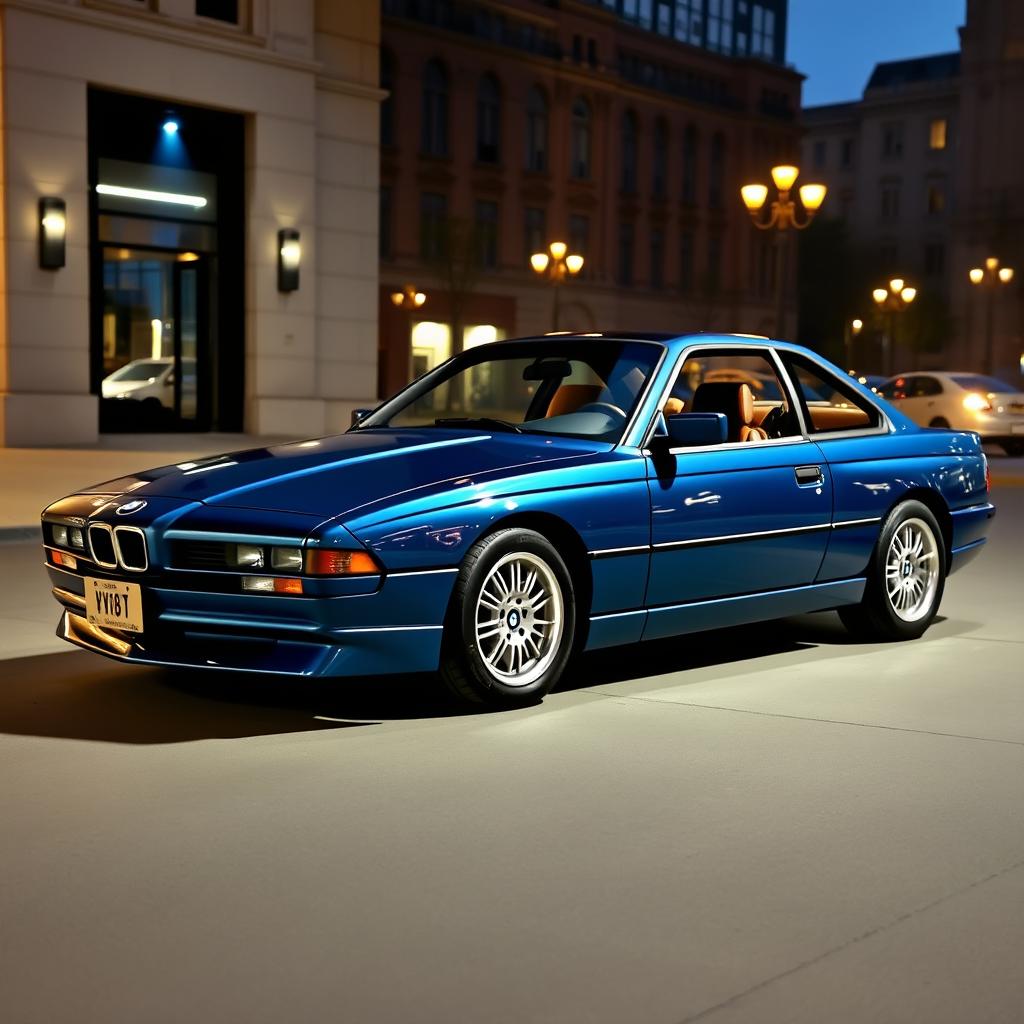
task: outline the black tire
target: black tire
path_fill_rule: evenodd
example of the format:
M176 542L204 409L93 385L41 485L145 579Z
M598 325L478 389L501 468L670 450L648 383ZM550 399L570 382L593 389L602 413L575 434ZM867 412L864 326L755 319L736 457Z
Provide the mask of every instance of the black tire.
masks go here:
M1024 456L1024 441L1015 441L1002 442L1001 446L1008 457L1017 457Z
M921 501L907 500L896 506L885 521L869 563L865 592L861 604L839 608L839 614L845 626L854 635L867 640L894 641L916 639L922 635L935 617L942 598L947 570L946 550L942 532L932 512ZM933 544L928 558L914 564L914 559L897 558L893 540L901 530L925 531L930 531ZM904 609L902 616L895 605L900 598L890 598L890 587L912 587L911 577L921 571L921 566L932 562L936 564L923 587L921 608ZM892 564L898 564L899 577L887 578L887 568Z
M485 536L469 550L459 570L446 624L441 659L441 677L450 690L461 700L503 707L520 707L537 703L559 680L573 652L576 630L575 591L566 565L553 545L537 531L510 527ZM525 588L512 589L491 613L480 601L483 588L488 587L487 598L498 590L494 574L514 573L517 567L537 572L536 586L553 591L544 603L560 609L561 625L541 626L531 622L530 615L542 622L543 608L534 613L533 602L542 601L543 594L524 604ZM507 629L504 653L494 657ZM496 617L480 624L477 616L492 615ZM488 650L488 640L493 637L496 645ZM520 670L517 677L514 672L517 656ZM539 654L533 658L530 642Z
M930 422L929 427L948 429L950 428L950 423L943 417L937 417Z

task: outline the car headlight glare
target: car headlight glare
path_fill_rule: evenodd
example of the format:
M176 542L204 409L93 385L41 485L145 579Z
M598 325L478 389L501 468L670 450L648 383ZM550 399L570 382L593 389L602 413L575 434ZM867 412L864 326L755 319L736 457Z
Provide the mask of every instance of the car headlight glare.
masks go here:
M264 549L259 546L243 544L238 544L236 547L236 563L239 567L248 568L263 568L265 563Z
M988 411L992 408L990 401L982 394L975 392L971 392L966 395L963 400L963 405L965 409L975 412Z
M61 546L67 546L68 542L68 530L66 526L58 525L54 525L52 528L52 535L54 544Z
M302 568L302 552L300 548L284 547L272 547L271 552L271 565L273 569L299 572Z

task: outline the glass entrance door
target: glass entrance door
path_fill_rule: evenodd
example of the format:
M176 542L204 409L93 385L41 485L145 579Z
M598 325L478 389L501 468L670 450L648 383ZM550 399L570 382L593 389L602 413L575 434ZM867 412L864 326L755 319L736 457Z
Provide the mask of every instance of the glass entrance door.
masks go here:
M197 252L115 247L103 247L103 373L101 387L101 428L110 431L163 431L208 429L209 405L204 362L207 357L206 311L207 260Z

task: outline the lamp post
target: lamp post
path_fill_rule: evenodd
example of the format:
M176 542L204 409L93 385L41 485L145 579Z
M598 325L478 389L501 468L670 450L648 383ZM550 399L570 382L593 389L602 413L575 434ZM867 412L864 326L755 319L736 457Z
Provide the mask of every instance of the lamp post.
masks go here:
M884 315L883 346L883 373L888 376L892 373L891 362L892 354L895 344L895 334L896 316L907 309L917 296L917 289L906 282L903 278L896 277L891 279L886 287L875 288L872 292L872 297L878 309Z
M1008 284L1013 280L1015 273L1013 268L1000 265L998 258L988 256L983 267L971 268L968 275L972 285L982 290L985 296L985 350L986 368L989 373L995 373L994 334L994 313L995 297L999 288Z
M424 305L427 300L427 295L411 284L405 284L402 288L391 292L390 298L394 306L406 312L406 349L404 354L405 366L403 373L408 373L411 361L413 318L415 312Z
M853 354L853 347L855 339L861 334L864 324L863 320L858 318L846 321L844 335L844 344L846 364L848 371L854 365Z
M826 197L827 188L824 184L807 183L800 186L798 191L804 214L801 219L795 200L791 198L791 191L799 175L799 168L791 165L779 165L772 168L771 174L778 195L771 203L766 215L762 215L768 196L768 186L758 183L743 185L740 190L742 200L750 214L755 228L778 231L779 265L777 269L777 295L776 330L779 337L784 334L785 306L785 285L787 274L788 241L790 229L801 230L809 226Z
M567 277L575 276L583 267L584 259L582 255L568 253L568 245L561 241L554 241L549 244L547 252L538 252L531 255L530 264L533 271L539 276L547 280L553 286L552 320L553 330L559 330L560 298L560 289Z

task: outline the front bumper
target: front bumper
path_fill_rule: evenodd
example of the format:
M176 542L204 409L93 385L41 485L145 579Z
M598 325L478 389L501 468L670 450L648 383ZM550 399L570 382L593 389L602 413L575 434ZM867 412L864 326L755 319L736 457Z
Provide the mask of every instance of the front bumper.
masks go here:
M79 647L130 663L230 671L246 671L305 677L354 676L432 671L438 668L444 618L457 570L448 569L385 575L376 591L331 597L305 597L218 593L162 587L137 577L131 581L143 585L144 633L136 635L91 625L85 615L84 576L48 565L54 597L64 609L56 635Z

